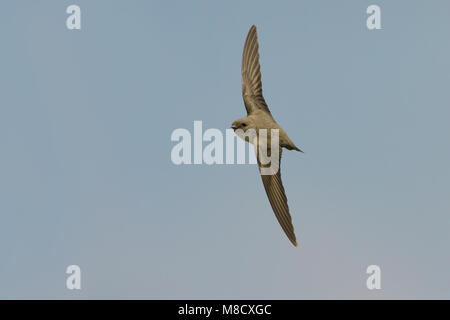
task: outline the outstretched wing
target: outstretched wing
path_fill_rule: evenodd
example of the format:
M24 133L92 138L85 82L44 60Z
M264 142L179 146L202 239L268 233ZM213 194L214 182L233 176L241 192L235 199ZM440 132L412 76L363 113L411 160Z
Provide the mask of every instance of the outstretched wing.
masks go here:
M280 166L281 162L281 153L282 151L280 147L279 154L279 159L278 170L276 174L270 175L261 175L264 187L270 203L273 210L277 219L285 233L291 242L297 247L296 237L294 232L294 228L292 224L292 220L287 202L287 199L281 178L281 170ZM261 171L261 164L258 156L258 164Z
M257 31L256 26L253 25L250 29L245 42L244 46L241 71L242 75L242 93L244 102L248 115L257 110L262 110L268 112L270 115L270 111L262 95L262 87L260 67L259 59L258 46Z

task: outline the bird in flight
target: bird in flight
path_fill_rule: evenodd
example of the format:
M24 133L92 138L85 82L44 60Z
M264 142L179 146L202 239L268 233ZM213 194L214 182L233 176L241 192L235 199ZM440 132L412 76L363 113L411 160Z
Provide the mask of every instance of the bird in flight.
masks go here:
M297 242L284 188L282 183L279 165L281 161L282 148L302 152L291 140L286 133L277 123L274 119L263 97L258 48L257 28L254 24L250 29L246 38L243 51L241 72L242 78L242 93L245 106L247 112L247 116L237 120L232 123L232 128L237 135L247 141L254 144L257 155L258 165L264 187L270 203L277 219L285 233L294 246L297 246ZM278 162L276 171L268 174L263 171L267 168L266 162L262 160L259 144L264 141L267 155L274 153L277 155L276 159ZM272 144L261 138L261 128L265 132L270 140L272 130L278 131L278 145L274 148ZM249 135L244 134L250 131L257 133L253 138Z

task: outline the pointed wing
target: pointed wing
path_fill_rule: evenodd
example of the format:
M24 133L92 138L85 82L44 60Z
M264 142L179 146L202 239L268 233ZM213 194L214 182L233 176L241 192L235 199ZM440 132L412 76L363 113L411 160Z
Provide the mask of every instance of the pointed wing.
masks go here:
M259 59L258 46L257 31L256 26L253 25L250 29L245 42L243 51L241 72L242 76L242 93L244 102L248 115L257 110L262 110L268 112L270 115L270 111L262 95L262 86Z
M261 175L264 187L270 203L273 210L277 219L285 233L291 242L296 246L297 246L296 238L288 205L287 200L281 178L281 168L279 168L277 173L273 175ZM280 147L279 156L279 164L281 164L281 153L282 151ZM258 159L258 164L261 171L261 165Z

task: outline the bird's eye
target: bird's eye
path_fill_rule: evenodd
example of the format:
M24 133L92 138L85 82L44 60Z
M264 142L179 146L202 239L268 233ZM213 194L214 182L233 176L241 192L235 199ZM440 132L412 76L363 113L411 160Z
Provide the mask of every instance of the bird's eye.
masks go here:
M243 123L242 126L245 127L248 125L245 123Z

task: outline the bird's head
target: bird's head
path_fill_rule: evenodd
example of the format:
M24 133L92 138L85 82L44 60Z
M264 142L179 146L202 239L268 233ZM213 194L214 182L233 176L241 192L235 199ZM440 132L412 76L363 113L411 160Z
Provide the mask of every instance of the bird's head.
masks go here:
M234 131L237 136L243 139L248 142L253 143L254 139L257 135L255 127L253 120L249 117L247 117L240 119L236 120L233 122L231 127Z
M243 130L244 132L251 128L253 128L252 121L247 117L233 121L231 128L235 131L239 129Z

